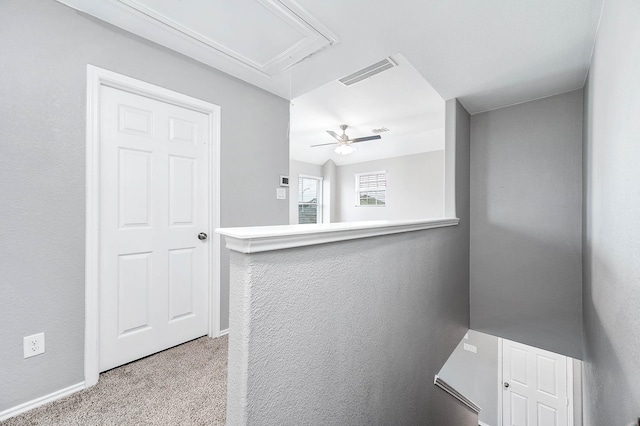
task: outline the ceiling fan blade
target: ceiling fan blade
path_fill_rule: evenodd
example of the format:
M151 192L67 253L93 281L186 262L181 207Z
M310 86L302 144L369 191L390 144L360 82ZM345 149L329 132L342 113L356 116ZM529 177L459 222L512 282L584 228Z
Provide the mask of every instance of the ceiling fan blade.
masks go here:
M342 142L342 138L339 135L332 131L327 131L328 135L329 134L337 140L338 142Z
M336 143L337 142L333 142L329 143L321 144L311 145L311 147L315 147L331 145L335 145Z
M357 138L350 140L350 142L355 143L381 139L381 136L379 135L375 135L373 136L372 136Z

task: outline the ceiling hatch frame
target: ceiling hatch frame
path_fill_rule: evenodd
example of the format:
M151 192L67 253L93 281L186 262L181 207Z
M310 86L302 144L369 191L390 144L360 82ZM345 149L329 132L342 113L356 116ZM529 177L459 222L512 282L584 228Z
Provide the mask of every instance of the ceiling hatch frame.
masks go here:
M299 40L266 61L258 61L236 51L232 48L216 41L197 31L184 25L148 6L141 0L56 0L61 3L105 21L205 63L227 72L230 72L217 64L222 60L233 62L266 78L275 76L308 57L339 42L338 37L301 7L293 0L252 0L262 6L284 23L301 35ZM218 61L205 57L212 54L217 57Z

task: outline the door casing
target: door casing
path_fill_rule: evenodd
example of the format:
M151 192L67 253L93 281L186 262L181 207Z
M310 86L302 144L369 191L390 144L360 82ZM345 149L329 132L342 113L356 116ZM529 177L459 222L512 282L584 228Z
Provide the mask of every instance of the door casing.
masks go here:
M95 385L99 378L99 302L100 196L100 151L99 116L101 86L111 87L203 113L208 116L209 124L209 185L210 191L208 232L210 236L208 242L210 246L209 267L209 305L208 334L212 338L226 333L220 331L220 236L213 231L220 226L220 106L132 78L88 64L87 70L86 165L86 237L85 260L85 353L84 364L86 388Z

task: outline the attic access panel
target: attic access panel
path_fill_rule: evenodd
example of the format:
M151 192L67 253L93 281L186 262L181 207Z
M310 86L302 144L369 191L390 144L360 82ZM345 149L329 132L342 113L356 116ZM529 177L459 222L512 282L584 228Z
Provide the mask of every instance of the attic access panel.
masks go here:
M167 42L167 36L174 38L178 43L188 42L197 50L203 49L223 60L235 62L266 77L273 76L299 61L337 42L337 37L291 0L110 0L57 0L65 4L127 29L121 21L127 19L125 15L143 19L148 28L134 32L161 44L172 46L175 42ZM177 49L188 55L183 49Z

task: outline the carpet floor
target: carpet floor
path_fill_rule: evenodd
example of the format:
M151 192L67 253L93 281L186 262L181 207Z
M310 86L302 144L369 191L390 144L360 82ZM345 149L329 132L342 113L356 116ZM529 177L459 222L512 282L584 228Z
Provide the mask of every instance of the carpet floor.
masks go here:
M228 335L215 339L204 337L102 373L97 385L2 422L1 426L46 425L224 425L226 413L226 396Z

